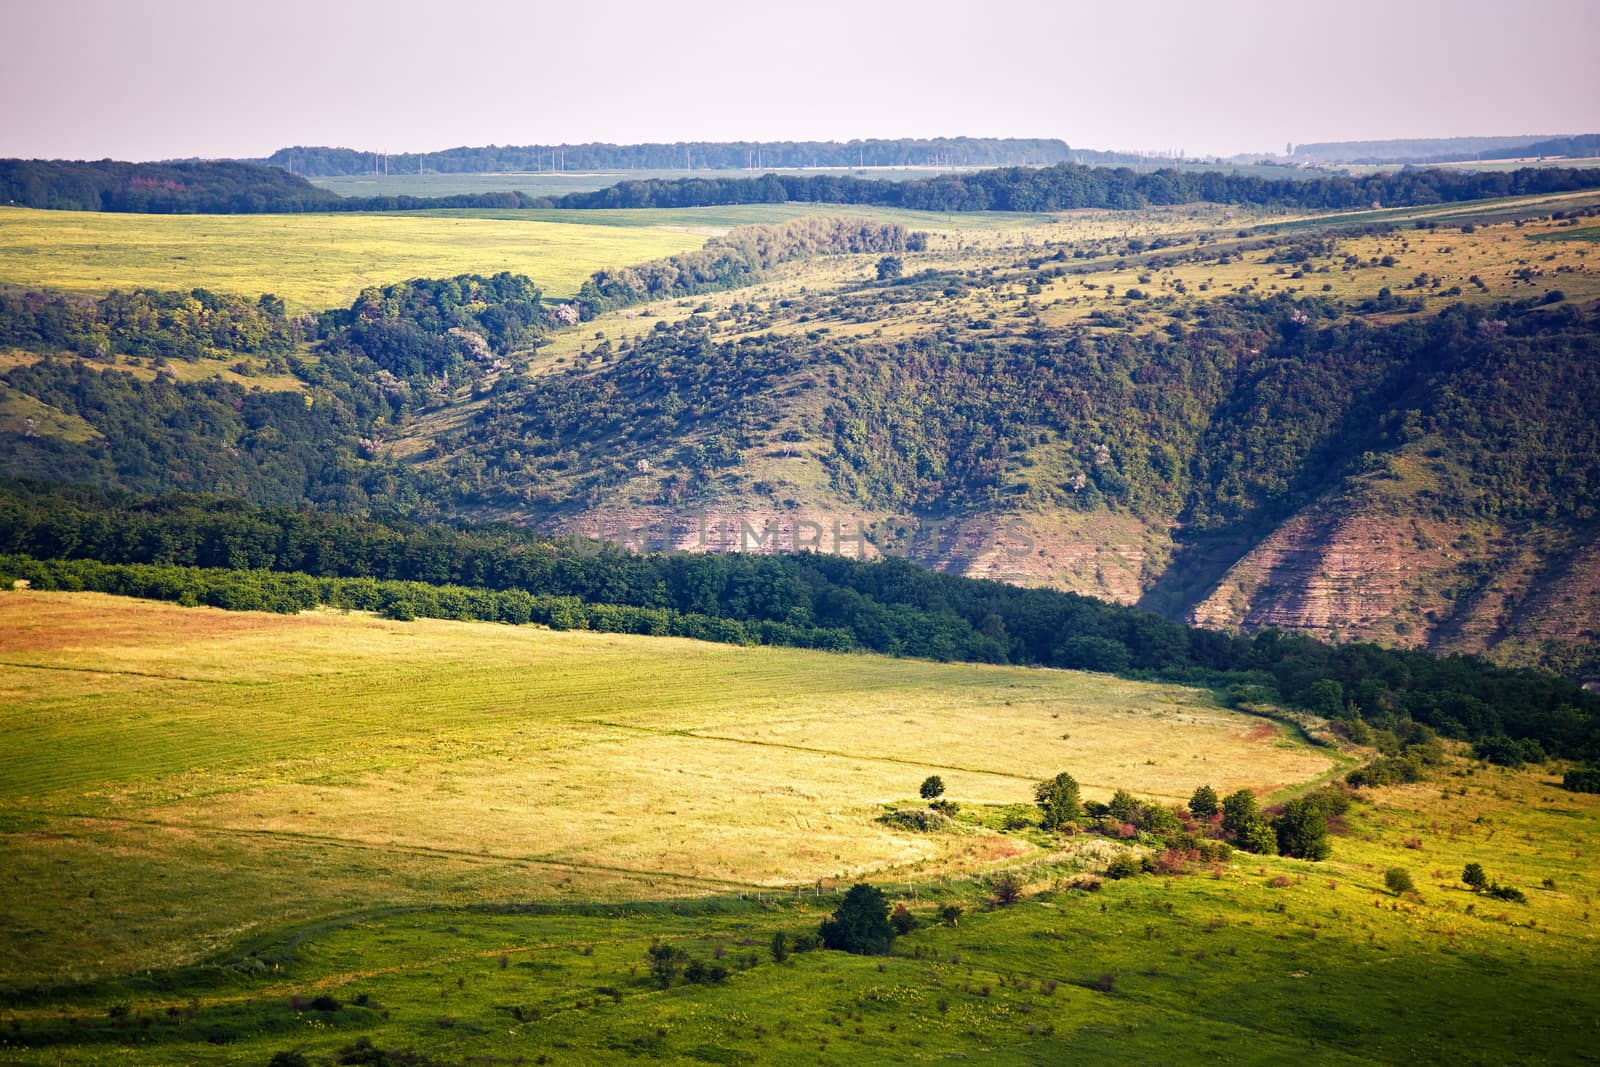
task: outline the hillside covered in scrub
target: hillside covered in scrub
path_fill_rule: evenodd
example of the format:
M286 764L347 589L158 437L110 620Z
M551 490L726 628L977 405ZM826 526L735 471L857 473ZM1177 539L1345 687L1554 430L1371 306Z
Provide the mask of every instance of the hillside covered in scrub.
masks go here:
M810 218L726 229L696 252L596 272L571 301L546 300L536 280L502 273L376 286L345 308L292 316L277 299L144 290L91 298L15 290L0 293L0 341L14 351L0 374L5 473L148 492L224 493L267 504L497 520L664 549L798 549L902 555L939 570L1095 595L1219 629L1283 628L1321 637L1476 652L1586 678L1595 674L1600 562L1594 555L1600 432L1588 400L1600 388L1589 194L1283 221L1208 208L1150 209L1133 234L1119 216L1031 216L985 231L933 214Z

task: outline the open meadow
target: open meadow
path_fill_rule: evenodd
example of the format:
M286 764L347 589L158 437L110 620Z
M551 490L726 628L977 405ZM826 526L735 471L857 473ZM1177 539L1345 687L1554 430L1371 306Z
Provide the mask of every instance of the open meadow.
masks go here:
M569 297L589 274L603 267L642 261L700 247L706 236L670 225L617 227L584 225L581 219L549 222L525 216L497 219L393 213L309 215L129 215L0 207L0 282L89 294L140 287L186 290L198 287L245 295L273 292L299 312L347 306L363 288L416 278L505 271L530 275L550 297Z
M1199 782L1273 790L1322 777L1348 762L1185 690L1068 672L959 666L478 624L224 613L91 594L0 594L5 972L0 1048L9 1063L264 1063L276 1051L300 1050L317 1062L406 1049L416 1063L753 1062L1058 1061L1066 1055L1139 1063L1221 1058L1245 1063L1588 1062L1596 1001L1593 850L1600 845L1600 801L1554 789L1547 774L1448 761L1427 783L1368 790L1335 828L1333 857L1321 863L1239 854L1223 865L1102 882L1095 876L1125 847L1093 835L1064 838L1000 828L999 814L1027 810L1031 779L1070 766L1101 799L1113 783L1165 800ZM877 880L917 923L884 958L804 951L775 960L773 935L803 942L856 873ZM888 829L873 818L937 770L964 811L954 828L929 835ZM1505 904L1469 893L1458 873L1475 860L1529 899ZM659 983L646 950L665 943L709 978ZM1009 907L994 904L995 869L1013 871L1024 891ZM1513 1004L1538 1005L1541 1025L1513 1034L1503 1020ZM1407 868L1418 888L1398 895L1383 886L1389 868Z
M971 666L443 621L395 622L326 612L292 617L195 609L97 595L14 592L0 597L0 815L8 835L3 985L191 962L253 931L375 903L590 900L686 896L837 881L871 873L926 878L1029 852L1027 842L978 831L968 835L909 834L874 822L885 803L913 798L923 777L938 772L959 801L1028 805L1033 783L1069 767L1095 798L1121 786L1174 803L1202 782L1272 791L1332 770L1331 757L1283 737L1274 723L1220 710L1200 692L1080 673ZM180 905L200 895L203 912Z

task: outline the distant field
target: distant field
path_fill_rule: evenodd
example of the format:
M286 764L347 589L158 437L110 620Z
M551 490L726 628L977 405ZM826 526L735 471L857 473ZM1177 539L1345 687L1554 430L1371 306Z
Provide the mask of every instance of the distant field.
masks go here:
M533 196L560 196L568 193L594 191L626 181L661 180L671 181L689 178L724 179L769 173L806 175L833 174L872 180L902 181L927 178L950 173L966 173L980 168L871 167L863 168L778 169L766 168L752 172L736 170L650 170L514 173L434 173L315 177L307 179L313 184L345 196L440 196L517 190Z
M1024 853L1027 842L991 834L908 835L873 822L883 803L913 798L923 777L938 772L961 803L1029 804L1033 781L1070 768L1097 798L1120 786L1175 802L1201 782L1272 790L1317 777L1334 766L1327 755L1283 738L1272 723L1220 710L1195 691L1070 672L955 665L480 624L230 613L85 594L0 593L0 815L8 903L0 911L0 984L180 963L221 948L251 931L374 904L677 897L838 880L873 871L923 879ZM74 912L71 925L51 916L63 904Z
M1528 168L1544 168L1553 167L1582 169L1600 166L1600 158L1572 158L1550 157L1537 159L1467 161L1419 165L1444 169L1474 171L1510 171ZM1346 171L1355 175L1400 171L1414 164L1329 164L1329 169Z
M946 231L1007 231L1054 222L1064 215L1026 212L973 212L955 213L915 211L875 206L820 203L781 203L682 208L543 210L448 209L413 213L420 217L535 220L589 226L656 227L682 227L713 233L737 226L778 223L806 216L826 216L877 219L886 222L897 222L910 228Z
M594 191L626 181L659 180L672 181L688 178L727 179L771 173L802 176L831 175L882 181L922 180L945 174L963 174L990 168L978 167L904 167L824 168L764 168L754 171L730 170L645 170L574 172L500 173L438 173L311 177L309 182L344 196L440 196L517 190L533 196L559 196L569 193ZM1166 168L1184 171L1219 171L1257 177L1297 180L1326 177L1329 170L1267 165L1211 164L1185 160L1153 160L1123 166L1142 173Z
M668 223L626 227L588 225L581 219L545 220L522 215L494 219L397 214L206 216L138 215L0 208L0 282L89 293L144 286L175 289L202 287L250 295L273 291L301 311L346 305L365 287L410 279L507 270L528 274L554 297L570 296L595 269L647 260L699 247L706 236Z

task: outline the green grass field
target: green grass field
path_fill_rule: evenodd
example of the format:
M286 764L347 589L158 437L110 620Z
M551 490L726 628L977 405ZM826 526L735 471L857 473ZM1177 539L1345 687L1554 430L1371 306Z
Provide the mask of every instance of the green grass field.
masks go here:
M0 208L0 283L90 293L137 287L184 289L199 287L249 295L272 291L302 311L348 305L362 288L416 278L507 270L529 275L552 297L568 297L596 269L643 261L700 247L706 235L669 223L624 227L586 225L581 218L552 222L523 215L500 218L383 214L208 216L129 215Z
M276 1051L298 1049L324 1064L361 1039L440 1062L1057 1062L1591 1062L1595 998L1592 852L1600 842L1600 799L1561 793L1545 774L1450 764L1430 783L1372 791L1352 810L1325 863L1247 856L1181 876L1146 875L1089 889L1118 844L998 829L998 812L1025 810L1030 777L1070 766L1103 797L1107 778L1164 797L1197 780L1274 788L1325 773L1330 758L1182 690L1072 673L956 666L484 625L229 614L89 594L0 593L4 883L0 1058L17 1063L263 1064ZM883 959L811 951L774 963L770 937L812 931L856 870L878 881L921 922ZM953 833L893 834L871 820L883 802L908 798L928 770L941 773L966 812ZM722 983L658 986L644 951L661 938L730 973ZM1529 896L1523 905L1474 897L1456 879L1473 859ZM996 908L988 878L998 866L1021 875L1021 902ZM1411 871L1419 892L1399 898L1382 887L1389 866ZM948 903L965 909L954 927L938 917Z
M397 623L325 613L294 618L203 610L89 595L13 593L0 597L1 817L7 821L11 883L27 899L66 879L79 899L93 899L73 933L12 913L0 952L0 984L193 961L251 929L378 902L603 899L687 895L838 880L891 869L916 878L981 865L1032 846L990 834L940 838L899 833L872 821L883 803L911 797L927 773L942 773L955 797L978 803L1028 803L1032 783L1070 766L1094 796L1121 786L1177 801L1202 780L1271 790L1325 773L1329 757L1281 739L1272 724L1219 710L1198 692L1072 673L977 667L450 622ZM169 906L159 892L176 885L209 901L203 912Z

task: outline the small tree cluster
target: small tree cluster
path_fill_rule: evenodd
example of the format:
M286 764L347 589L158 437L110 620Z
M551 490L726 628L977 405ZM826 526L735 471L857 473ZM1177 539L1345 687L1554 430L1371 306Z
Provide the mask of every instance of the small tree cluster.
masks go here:
M1526 896L1521 890L1511 886L1505 886L1489 879L1482 865L1476 862L1470 862L1464 868L1460 880L1476 893L1481 893L1495 899L1520 903L1526 903Z

